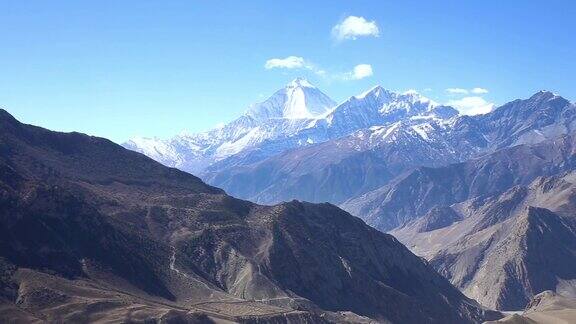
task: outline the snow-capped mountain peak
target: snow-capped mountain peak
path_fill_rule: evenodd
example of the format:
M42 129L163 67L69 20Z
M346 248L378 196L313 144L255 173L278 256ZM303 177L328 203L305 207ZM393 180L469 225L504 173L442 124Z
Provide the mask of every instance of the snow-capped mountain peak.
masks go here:
M401 93L390 91L378 85L367 91L352 97L334 109L333 115L346 115L344 116L356 115L360 120L365 121L363 127L367 127L368 125L376 120L380 120L384 123L388 116L392 116L392 120L396 120L402 116L413 116L426 113L432 110L438 104L433 101L423 96L415 91L408 91Z
M413 103L418 102L428 103L427 102L431 103L431 106L435 106L438 104L436 103L430 99L422 95L418 92L415 90L408 90L404 92L400 95L404 98L407 98L413 102Z
M307 104L307 96L302 86L298 86L294 87L286 87L286 100L282 112L282 118L293 119L314 118L313 113L308 109Z
M532 95L529 100L537 101L540 100L549 100L554 99L559 97L558 95L551 91L545 90L541 90Z
M359 99L363 99L367 97L373 97L378 98L382 96L382 95L389 96L391 92L381 86L377 85L358 95L352 97L352 98Z
M431 105L438 105L428 98L425 97L415 90L408 90L401 93L400 92L396 92L386 89L379 85L377 85L358 95L351 97L350 100L361 100L369 98L381 102L398 101L402 101L409 102L413 104L417 102L427 103L431 103Z
M246 152L254 148L258 148L259 159L299 146L306 146L339 138L372 126L386 126L405 119L420 117L421 120L450 118L458 112L447 108L435 111L435 103L414 92L398 93L376 86L360 95L354 96L339 105L305 79L297 78L262 102L252 105L245 114L233 121L204 133L182 135L166 140L137 138L124 144L129 148L143 153L165 164L189 171L196 172L242 152Z
M252 105L249 109L246 115L258 121L262 122L266 120L282 118L287 119L311 119L316 118L324 114L337 104L325 94L312 85L310 82L303 78L297 78L287 84L284 88L279 90L263 102Z
M312 88L316 88L315 86L310 83L307 79L300 77L298 77L287 84L286 87L287 88L305 87Z

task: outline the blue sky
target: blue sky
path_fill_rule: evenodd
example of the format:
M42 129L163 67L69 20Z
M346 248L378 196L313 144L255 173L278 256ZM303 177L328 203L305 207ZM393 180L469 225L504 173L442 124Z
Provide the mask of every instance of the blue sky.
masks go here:
M313 4L309 1L82 1L2 0L0 4L0 105L22 121L62 131L76 130L121 142L135 135L167 137L183 130L201 131L236 118L251 103L262 100L295 77L304 76L338 102L378 84L397 91L414 89L439 102L455 102L463 104L501 104L516 98L524 98L541 89L549 89L571 100L576 100L576 3L572 1L331 1ZM291 56L299 59L300 67L281 68L276 64L265 66L270 59L285 59ZM359 65L370 66L371 70L355 75L352 70ZM365 19L359 24L345 25L349 16Z

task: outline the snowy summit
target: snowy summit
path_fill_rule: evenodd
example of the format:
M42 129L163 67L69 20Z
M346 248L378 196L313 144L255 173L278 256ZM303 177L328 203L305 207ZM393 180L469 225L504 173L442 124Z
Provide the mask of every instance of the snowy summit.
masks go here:
M336 105L334 101L315 87L304 78L297 78L288 83L284 88L279 90L270 97L266 101L252 105L246 114L256 120L262 121L268 119L278 118L293 119L311 119L323 115Z

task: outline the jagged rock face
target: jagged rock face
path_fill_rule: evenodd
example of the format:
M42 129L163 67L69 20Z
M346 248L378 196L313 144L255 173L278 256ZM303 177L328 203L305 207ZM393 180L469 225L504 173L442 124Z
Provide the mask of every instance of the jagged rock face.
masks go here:
M447 226L423 233L417 233L419 220L392 233L419 254L425 256L436 269L469 296L490 307L505 310L522 310L533 296L545 290L555 290L572 295L576 287L576 237L574 213L575 209L576 179L573 172L558 176L536 178L529 186L518 186L498 195L473 199L454 205L450 208L459 214L462 220Z
M360 321L363 317L336 312L350 311L381 321L409 323L474 323L498 314L488 312L464 296L428 265L390 236L379 232L334 206L294 202L273 206L261 206L229 197L219 189L204 184L196 177L161 165L137 153L126 150L106 140L78 134L57 133L19 123L5 112L0 110L0 249L1 280L2 320L24 319L86 321L103 316L112 320L126 320L131 313L137 318L173 319L188 322L202 320L323 322L337 322L352 318Z

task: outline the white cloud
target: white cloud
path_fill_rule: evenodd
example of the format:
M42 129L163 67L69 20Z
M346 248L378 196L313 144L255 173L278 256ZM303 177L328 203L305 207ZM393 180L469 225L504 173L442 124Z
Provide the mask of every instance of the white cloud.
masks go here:
M317 75L324 78L346 80L359 80L373 75L373 71L371 65L367 64L360 64L355 66L352 71L344 73L330 73L320 68L302 57L294 56L289 56L283 59L279 58L275 58L267 60L264 66L268 70L277 68L288 69L303 69L311 71Z
M470 93L475 94L485 94L489 92L488 90L484 88L476 87L477 88L470 89L470 90L462 88L447 88L446 91L450 94L461 95L465 95Z
M349 16L340 23L336 25L332 28L332 34L335 39L339 41L348 40L355 40L359 37L364 37L369 36L378 37L380 32L378 27L375 21L368 21L363 17Z
M455 108L462 114L467 115L473 115L484 114L490 112L493 108L495 104L488 102L483 98L478 96L469 96L471 97L466 97L456 100L452 100L447 102L446 104Z
M359 80L373 75L373 71L371 65L367 64L359 64L354 67L352 71L344 74L342 78L342 79L347 80Z
M325 76L326 72L307 60L302 57L294 56L289 56L283 59L279 58L275 58L267 60L264 66L267 70L276 68L289 69L305 69L311 71L316 74L320 76Z
M470 92L466 89L460 88L447 88L446 91L447 92L451 94L467 94Z
M305 66L305 62L304 58L295 56L289 56L283 59L277 58L270 59L266 61L265 66L266 69L283 68L290 69L301 68Z
M487 89L477 87L475 88L474 88L470 91L474 94L485 94L489 92Z

